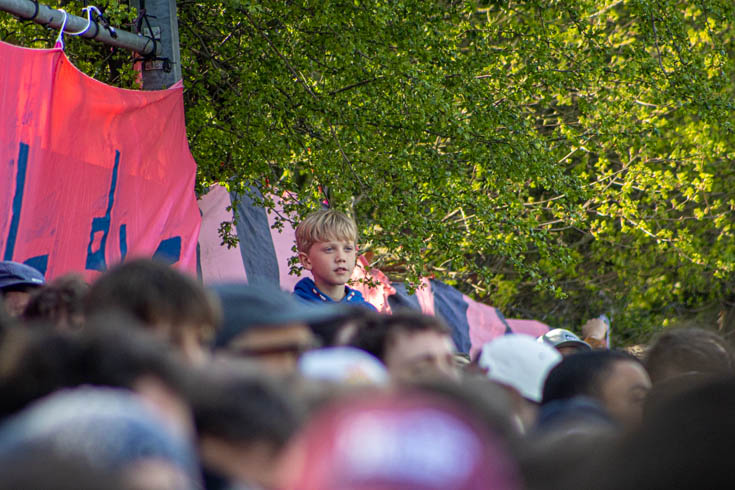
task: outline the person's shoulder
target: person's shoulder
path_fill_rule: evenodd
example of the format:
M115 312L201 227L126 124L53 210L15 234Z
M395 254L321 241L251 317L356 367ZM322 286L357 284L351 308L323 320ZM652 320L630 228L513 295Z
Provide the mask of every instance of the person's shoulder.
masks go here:
M346 285L347 292L346 290L345 302L353 305L357 305L362 306L377 312L377 308L366 300L363 296L361 292Z
M320 302L322 301L319 297L318 293L315 288L315 285L312 279L308 278L302 278L294 287L293 296L297 299L306 302Z

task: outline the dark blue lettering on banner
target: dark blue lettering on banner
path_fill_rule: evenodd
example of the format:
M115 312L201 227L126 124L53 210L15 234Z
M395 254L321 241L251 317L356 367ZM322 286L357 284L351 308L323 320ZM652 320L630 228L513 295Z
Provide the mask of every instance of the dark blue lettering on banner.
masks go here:
M160 260L169 264L173 264L179 261L181 254L182 240L180 236L176 236L162 241L159 245L153 256L154 259Z
M93 217L90 235L90 239L87 250L86 265L86 270L92 270L105 271L107 267L105 256L106 244L110 229L111 217L117 183L118 174L120 159L120 152L116 150L114 167L108 199L108 204L106 212L103 217ZM99 247L93 251L92 248L95 242L95 234L102 233L99 242Z
M12 260L17 236L22 207L27 167L29 148L27 144L21 142L18 156L17 167L15 192L12 204L12 216L3 260L8 261Z
M118 185L119 166L121 157L120 152L116 150L106 211L104 216L92 218L89 245L88 243L85 269L103 271L107 270L106 255L106 247L111 225L111 217ZM21 142L19 148L15 186L15 190L12 202L11 217L5 249L3 253L3 260L13 260L14 253L18 235L23 204L28 167L28 160L30 148L28 144ZM176 236L161 241L154 254L154 258L172 264L177 263L181 259L182 241L181 236ZM45 275L48 269L49 261L49 254L44 254L27 259L23 263L35 268ZM119 228L119 241L121 261L127 257L128 249L127 224L121 224Z
M12 204L12 216L3 260L9 261L13 260L14 249L17 238L25 187L29 149L29 145L21 142L20 145L17 165L16 182L15 192ZM45 276L48 265L48 254L37 256L24 261L25 264L35 268Z
M127 254L127 234L126 225L124 224L120 226L119 233L119 240L121 257L120 261L124 261Z

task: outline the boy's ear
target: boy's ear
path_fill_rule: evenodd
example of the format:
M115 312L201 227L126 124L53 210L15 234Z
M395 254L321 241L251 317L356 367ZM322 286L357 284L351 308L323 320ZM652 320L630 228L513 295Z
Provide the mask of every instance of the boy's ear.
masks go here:
M298 257L299 255L299 260L302 265L304 269L311 271L312 267L311 262L308 255L304 252L299 252Z

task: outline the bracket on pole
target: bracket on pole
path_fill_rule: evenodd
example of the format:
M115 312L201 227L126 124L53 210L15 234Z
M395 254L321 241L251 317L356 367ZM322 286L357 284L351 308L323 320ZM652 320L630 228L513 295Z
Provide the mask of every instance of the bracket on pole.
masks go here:
M137 58L133 61L139 61L143 62L143 71L161 70L166 73L170 73L172 70L171 61L168 57L151 56L146 56L142 58ZM161 28L158 26L154 26L150 28L146 27L142 29L142 34L147 37L154 39L158 45L161 40Z

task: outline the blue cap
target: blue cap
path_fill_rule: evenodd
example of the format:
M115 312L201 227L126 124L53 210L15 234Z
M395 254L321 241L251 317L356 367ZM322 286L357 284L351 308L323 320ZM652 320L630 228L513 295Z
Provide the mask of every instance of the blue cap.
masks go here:
M31 266L17 262L11 261L0 261L0 291L11 287L26 286L41 286L45 284L45 280L43 274Z
M148 408L139 396L126 390L87 386L78 388L60 390L36 401L4 423L0 429L0 461L6 460L13 455L25 451L31 452L48 448L100 468L109 470L122 469L138 462L151 459L164 461L180 469L194 480L198 479L198 469L194 449L189 441L169 428L162 416Z

